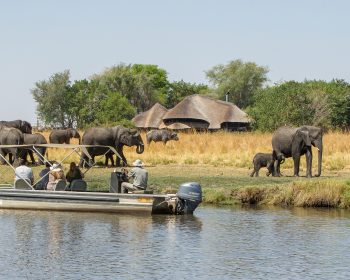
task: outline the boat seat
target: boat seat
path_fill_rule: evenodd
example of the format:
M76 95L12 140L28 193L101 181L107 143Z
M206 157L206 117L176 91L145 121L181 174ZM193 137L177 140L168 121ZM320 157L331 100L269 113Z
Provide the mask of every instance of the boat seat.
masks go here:
M58 180L55 186L55 191L64 191L66 187L66 181L61 179L59 180Z
M153 194L153 190L138 190L136 191L131 192L134 194Z
M73 191L80 191L82 192L87 191L87 185L86 181L85 181L81 179L76 179L72 181L70 185L70 190Z
M21 179L21 178L17 180L16 180L14 184L14 188L17 189L32 190L31 184L30 180L26 179Z

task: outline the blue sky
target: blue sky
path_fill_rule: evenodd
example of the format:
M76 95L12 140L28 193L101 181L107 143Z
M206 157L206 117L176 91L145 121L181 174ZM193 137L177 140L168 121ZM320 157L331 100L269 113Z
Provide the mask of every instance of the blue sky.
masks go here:
M260 65L268 66L270 83L286 80L323 79L341 78L350 82L350 18L347 14L350 10L350 1L300 0L235 0L227 1L183 0L113 1L101 0L97 1L59 0L6 1L0 0L0 70L1 100L7 100L1 105L0 120L24 119L34 122L36 105L30 93L36 81L47 79L54 73L69 69L73 80L87 78L113 65L121 63L135 63L156 64L167 71L170 80L181 80L199 83L207 83L205 71L218 64L224 64L231 60L238 59L255 62Z

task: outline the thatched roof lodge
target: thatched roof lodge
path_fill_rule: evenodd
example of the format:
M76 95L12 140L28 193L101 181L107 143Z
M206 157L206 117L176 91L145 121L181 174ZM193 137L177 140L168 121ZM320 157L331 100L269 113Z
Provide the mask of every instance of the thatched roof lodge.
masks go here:
M147 111L146 111L135 116L132 120L135 124L136 127L144 129L157 129L162 125L164 125L162 119L168 110L165 107L158 103L156 103L156 104Z
M223 129L234 130L247 128L250 122L248 115L232 103L214 99L206 96L196 94L187 97L184 99L173 108L169 110L163 117L163 121L166 126L169 126L175 123L179 123L195 129L203 129L214 130Z
M184 99L173 108L168 110L157 102L152 108L145 112L139 114L133 118L133 121L138 128L147 129L158 129L167 128L177 130L186 130L190 129L203 130L217 130L221 129L234 130L245 130L249 125L250 121L246 113L244 112L235 105L229 102L220 101L206 96L196 94L187 97Z

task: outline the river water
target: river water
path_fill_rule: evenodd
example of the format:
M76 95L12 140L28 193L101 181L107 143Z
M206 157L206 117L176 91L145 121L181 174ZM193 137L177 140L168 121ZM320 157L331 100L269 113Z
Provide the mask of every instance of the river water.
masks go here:
M58 212L0 210L0 238L0 279L350 279L350 211L325 209L281 208L254 208L250 207L224 208L200 207L196 211L194 216L143 216Z

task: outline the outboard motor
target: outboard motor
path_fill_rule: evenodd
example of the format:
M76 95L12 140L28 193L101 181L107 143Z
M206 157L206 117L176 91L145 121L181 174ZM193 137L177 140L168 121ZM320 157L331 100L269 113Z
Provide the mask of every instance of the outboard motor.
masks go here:
M202 190L200 184L196 182L187 182L189 183L184 183L180 185L179 189L176 195L177 199L176 204L175 214L192 214L197 207L202 201Z

